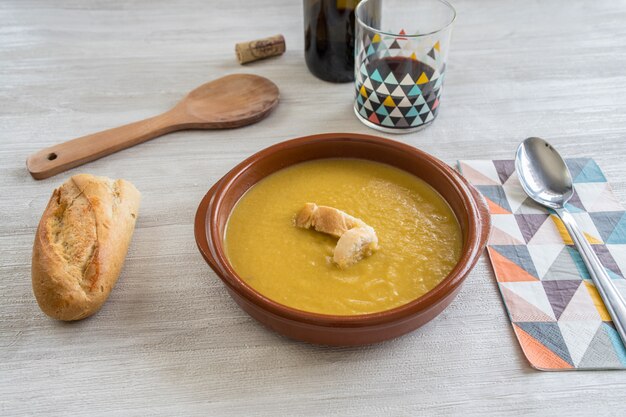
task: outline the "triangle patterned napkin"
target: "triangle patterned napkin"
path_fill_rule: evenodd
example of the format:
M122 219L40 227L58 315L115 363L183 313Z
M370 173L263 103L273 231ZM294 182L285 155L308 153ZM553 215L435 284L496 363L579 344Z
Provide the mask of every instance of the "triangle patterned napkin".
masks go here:
M626 369L626 350L595 287L590 278L583 262L564 226L554 212L539 205L526 196L518 180L513 160L460 160L459 171L486 197L492 216L493 227L488 246L488 251L499 289L515 333L525 355L534 368L547 371L603 369ZM574 179L575 194L566 207L570 210L619 290L626 296L626 213L594 159L578 158L565 160Z

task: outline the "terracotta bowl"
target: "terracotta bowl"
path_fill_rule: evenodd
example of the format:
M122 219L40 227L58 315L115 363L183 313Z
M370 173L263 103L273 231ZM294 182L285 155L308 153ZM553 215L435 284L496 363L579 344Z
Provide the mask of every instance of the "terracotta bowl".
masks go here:
M317 344L336 345L360 345L378 342L405 334L425 324L440 313L453 301L463 282L479 258L485 247L490 228L490 219L486 204L475 189L448 165L428 154L405 144L374 136L345 133L332 133L309 136L280 143L258 152L235 167L211 188L200 203L195 220L195 238L200 251L207 262L224 283L233 299L250 315L268 327L288 337ZM279 169L308 160L334 157L367 159L392 165L420 177L436 189L450 204L462 228L464 242L461 259L448 276L436 287L421 297L400 307L376 313L350 316L325 315L307 312L288 307L268 299L245 283L232 268L226 256L223 243L224 233L229 214L240 197L257 182Z

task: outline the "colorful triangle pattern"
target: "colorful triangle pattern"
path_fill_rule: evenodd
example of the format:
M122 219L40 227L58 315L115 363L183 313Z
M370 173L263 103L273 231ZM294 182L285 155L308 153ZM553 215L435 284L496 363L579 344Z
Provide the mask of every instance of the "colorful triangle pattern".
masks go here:
M590 277L585 265L563 224L554 211L547 210L528 199L520 185L513 160L463 160L458 163L459 170L484 196L492 216L492 230L487 249L501 295L508 315L521 348L533 368L548 371L571 369L626 369L626 348L617 333L606 308ZM566 160L574 181L575 192L567 207L577 221L618 290L626 297L626 213L598 165L589 157Z
M445 65L442 61L440 51L441 45L439 41L427 48L419 47L410 43L407 38L387 36L381 36L364 30L363 37L357 42L356 61L362 63L357 72L355 110L363 118L377 125L397 129L410 129L427 125L435 119L439 110L445 70ZM368 97L368 101L358 99Z

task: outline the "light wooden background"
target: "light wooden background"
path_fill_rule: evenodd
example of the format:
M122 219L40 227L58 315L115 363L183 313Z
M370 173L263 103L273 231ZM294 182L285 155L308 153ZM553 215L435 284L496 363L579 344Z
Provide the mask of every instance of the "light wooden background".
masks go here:
M290 341L262 328L235 305L195 248L192 221L198 202L212 183L249 154L282 140L315 133L339 131L374 133L356 121L351 108L352 86L327 84L311 76L304 66L301 1L275 0L143 0L2 0L0 10L0 415L26 415L369 416L462 415L466 416L551 415L584 416L625 415L626 372L542 373L529 368L513 335L486 259L482 258L453 305L428 326L399 339L370 347L334 349ZM511 158L519 141L534 134L551 140L565 156L591 156L597 159L622 202L626 199L626 1L460 1L440 119L423 132L395 137L453 163L460 158ZM53 188L77 172L128 178L143 192L143 203L125 269L106 306L93 318L71 324L55 322L40 313L30 288L30 257L34 231ZM250 72L271 78L281 89L282 101L274 113L259 124L237 130L178 132L43 181L34 181L25 170L26 155L51 144L156 114L174 104L187 90L213 78L233 72ZM282 57L241 67L235 62L234 43L279 33L286 35L288 52Z

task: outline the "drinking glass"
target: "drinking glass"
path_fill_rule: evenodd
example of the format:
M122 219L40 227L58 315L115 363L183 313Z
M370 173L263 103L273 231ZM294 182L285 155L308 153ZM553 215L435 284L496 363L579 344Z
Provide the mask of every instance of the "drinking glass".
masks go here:
M433 122L439 111L446 66L446 61L452 28L456 15L454 8L444 0L362 0L356 8L355 80L356 92L354 110L358 118L369 127L389 133L407 133L421 129Z

